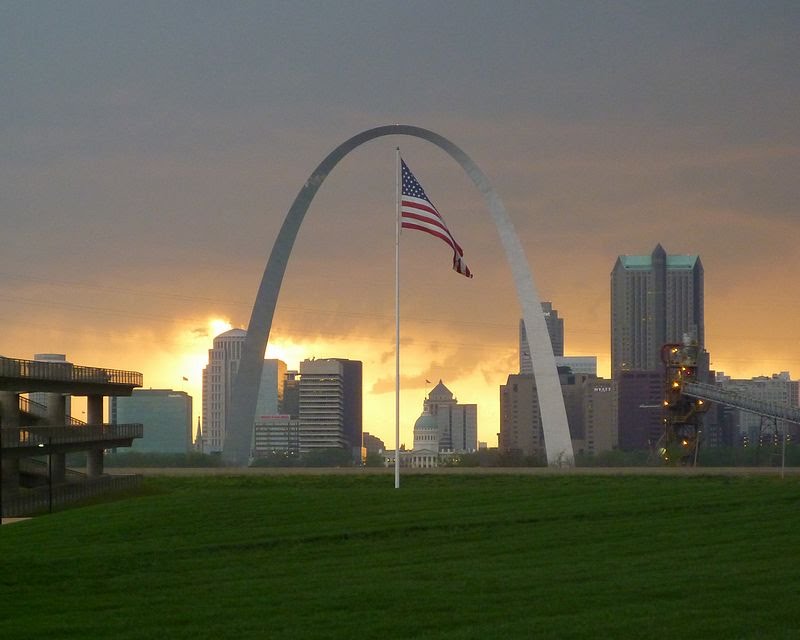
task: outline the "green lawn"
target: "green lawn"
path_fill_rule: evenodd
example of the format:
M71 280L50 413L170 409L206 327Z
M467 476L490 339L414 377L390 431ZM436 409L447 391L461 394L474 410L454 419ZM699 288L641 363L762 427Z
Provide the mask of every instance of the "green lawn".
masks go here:
M142 497L61 512L0 529L0 636L4 638L483 638L799 638L800 634L800 480L793 478L534 476L408 476L397 491L390 476L147 478Z

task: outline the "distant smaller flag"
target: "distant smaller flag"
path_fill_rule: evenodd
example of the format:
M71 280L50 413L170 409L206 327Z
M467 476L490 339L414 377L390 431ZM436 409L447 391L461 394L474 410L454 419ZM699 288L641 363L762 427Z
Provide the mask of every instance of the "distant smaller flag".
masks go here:
M440 238L453 249L453 269L459 273L469 278L474 277L463 259L463 251L449 230L444 220L436 208L427 196L424 190L405 162L401 159L402 194L401 205L401 224L402 228L416 229Z

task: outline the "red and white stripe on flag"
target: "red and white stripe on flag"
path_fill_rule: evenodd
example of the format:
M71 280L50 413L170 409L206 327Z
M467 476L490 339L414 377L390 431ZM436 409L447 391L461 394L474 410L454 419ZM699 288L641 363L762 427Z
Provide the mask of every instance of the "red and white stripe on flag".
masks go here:
M453 251L453 269L464 276L472 278L472 273L463 259L463 251L449 230L444 220L404 161L401 159L402 196L401 201L401 228L415 229L429 234L439 238L451 247Z

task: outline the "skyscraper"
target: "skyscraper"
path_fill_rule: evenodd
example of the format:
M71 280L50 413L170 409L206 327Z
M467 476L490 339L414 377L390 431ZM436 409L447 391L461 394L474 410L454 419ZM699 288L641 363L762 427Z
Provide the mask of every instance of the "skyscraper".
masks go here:
M110 421L114 424L141 423L143 427L143 437L134 441L130 450L140 452L177 453L189 453L192 443L192 397L185 392L168 389L134 389L130 397L110 397Z
M208 365L203 369L202 382L203 395L202 402L202 417L203 451L208 452L220 452L223 446L233 384L238 368L244 342L247 332L241 329L232 329L215 337L209 353ZM286 365L278 360L265 360L257 402L257 415L277 413L281 404Z
M354 360L330 358L326 359L303 360L300 365L299 404L300 430L300 448L304 453L313 449L338 448L347 448L360 458L362 443L362 362Z
M508 453L516 452L524 456L539 457L544 450L544 442L534 376L530 373L509 374L506 385L500 385L500 431L498 435L498 446L500 451Z
M553 309L551 301L543 301L541 304L547 327L553 351L554 356L561 357L564 355L564 322L563 318L559 318L557 310ZM531 358L528 345L526 328L523 319L519 320L519 372L523 374L532 374L533 370Z
M286 414L295 419L299 419L299 388L300 380L298 370L287 370L284 375L283 399L280 408L280 413Z
M578 374L564 368L559 375L574 450L579 453L594 454L610 450L616 446L617 407L614 382L601 379L592 374ZM544 442L534 374L510 374L505 385L500 385L500 429L498 444L500 451L538 458L544 454Z
M220 452L223 446L227 414L230 401L232 384L237 371L243 345L247 332L240 329L232 329L215 337L209 353L208 364L203 370L202 381L203 394L202 403L202 428L204 439L204 452Z
M668 255L659 243L649 256L619 256L611 273L611 341L612 375L621 370L651 370L661 369L660 350L665 343L681 343L684 333L697 341L702 353L704 346L704 310L703 267L699 255Z
M615 372L614 380L617 390L617 409L618 413L617 428L619 449L626 451L652 449L664 433L663 403L664 393L664 369L642 370L623 370Z

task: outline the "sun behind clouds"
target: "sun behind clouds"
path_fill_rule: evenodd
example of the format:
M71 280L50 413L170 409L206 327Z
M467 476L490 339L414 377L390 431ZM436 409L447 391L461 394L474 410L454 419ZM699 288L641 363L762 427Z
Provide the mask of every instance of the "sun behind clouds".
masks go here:
M229 321L219 318L213 318L208 321L208 325L209 335L212 339L218 335L227 331L231 330L233 326Z

